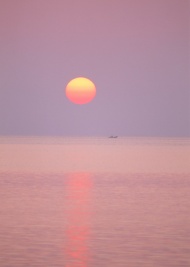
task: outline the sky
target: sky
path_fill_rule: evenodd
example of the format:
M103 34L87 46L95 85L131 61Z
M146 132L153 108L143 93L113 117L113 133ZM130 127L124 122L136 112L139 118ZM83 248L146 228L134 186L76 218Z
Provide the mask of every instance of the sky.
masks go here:
M188 137L190 132L190 34L190 1L186 0L98 0L94 1L82 0L0 0L0 35L1 39L0 56L0 135L24 135L101 136L118 135L125 136L147 136ZM68 82L72 79L80 76L91 79L96 86L97 94L93 101L84 105L77 105L70 102L65 95L65 89Z

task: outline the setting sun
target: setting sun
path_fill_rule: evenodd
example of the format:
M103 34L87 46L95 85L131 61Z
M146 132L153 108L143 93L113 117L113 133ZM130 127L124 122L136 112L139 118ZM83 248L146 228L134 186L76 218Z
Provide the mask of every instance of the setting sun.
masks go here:
M88 103L92 101L96 94L96 88L93 82L90 80L86 78L82 77L79 77L72 80L67 84L66 89L66 95L68 99L72 102L76 104L84 104Z

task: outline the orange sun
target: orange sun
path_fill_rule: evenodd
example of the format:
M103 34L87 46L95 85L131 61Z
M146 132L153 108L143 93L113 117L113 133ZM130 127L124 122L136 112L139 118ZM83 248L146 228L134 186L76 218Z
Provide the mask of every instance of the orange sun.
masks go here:
M78 77L74 79L73 79L67 84L66 89L66 95L68 99L72 102L76 104L85 104L91 101L92 101L96 94L96 88L93 82L90 80L86 78L82 77Z

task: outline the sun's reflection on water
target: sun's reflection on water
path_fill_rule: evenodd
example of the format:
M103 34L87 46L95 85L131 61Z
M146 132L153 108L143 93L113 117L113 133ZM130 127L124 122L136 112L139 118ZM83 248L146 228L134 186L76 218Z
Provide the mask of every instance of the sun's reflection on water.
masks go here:
M70 174L67 180L66 185L66 196L67 200L66 207L66 216L67 220L66 235L66 242L65 249L66 263L67 261L66 267L87 267L89 259L89 246L88 246L90 230L89 226L90 220L90 204L91 194L92 180L89 173L75 173L74 174Z

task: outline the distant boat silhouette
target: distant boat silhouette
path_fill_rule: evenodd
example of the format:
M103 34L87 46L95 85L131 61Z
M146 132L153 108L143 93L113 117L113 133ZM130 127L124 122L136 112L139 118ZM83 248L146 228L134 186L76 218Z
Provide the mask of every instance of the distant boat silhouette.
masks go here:
M109 136L109 138L117 138L119 136L115 136L111 135L113 136Z

